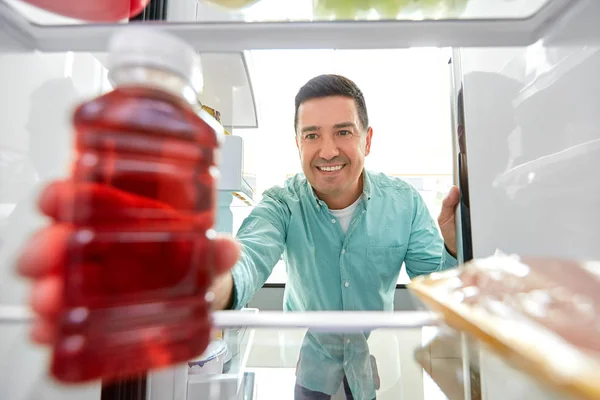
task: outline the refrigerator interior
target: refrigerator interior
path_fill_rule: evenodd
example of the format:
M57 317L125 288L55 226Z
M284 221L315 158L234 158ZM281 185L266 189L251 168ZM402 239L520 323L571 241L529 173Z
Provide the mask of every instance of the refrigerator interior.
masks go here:
M461 18L420 21L417 15L404 16L397 21L310 22L312 1L295 1L290 9L275 5L273 0L264 0L244 12L227 12L193 0L170 0L164 28L191 42L205 59L205 101L223 110L225 127L260 129L270 115L262 115L256 99L250 51L277 49L288 51L307 49L387 49L417 47L449 48L453 65L448 67L449 139L454 141L452 157L455 184L462 180L468 217L473 257L486 257L498 250L507 253L585 260L600 259L600 183L592 174L600 169L600 117L597 112L600 100L600 32L596 26L600 15L600 3L594 0L472 1ZM36 209L36 196L47 181L67 176L72 147L69 112L76 103L109 90L104 51L107 38L119 25L88 24L36 10L16 0L0 0L0 240L0 306L27 306L29 285L15 274L14 262L25 239L47 222ZM100 383L79 387L60 387L46 376L49 351L29 343L27 324L0 325L0 399L18 400L100 399ZM254 182L245 180L246 206L250 207ZM422 333L409 342L418 347ZM231 206L230 189L223 208ZM185 395L178 392L171 400L183 400ZM292 12L301 21L289 21Z

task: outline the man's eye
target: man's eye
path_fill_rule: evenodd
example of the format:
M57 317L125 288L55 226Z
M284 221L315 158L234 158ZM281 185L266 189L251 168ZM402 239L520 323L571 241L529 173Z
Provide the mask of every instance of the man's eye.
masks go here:
M309 133L311 134L306 134L304 138L308 140L313 140L317 138L317 134L313 133Z
M338 132L338 134L341 136L348 136L352 134L353 133L347 130L343 130Z

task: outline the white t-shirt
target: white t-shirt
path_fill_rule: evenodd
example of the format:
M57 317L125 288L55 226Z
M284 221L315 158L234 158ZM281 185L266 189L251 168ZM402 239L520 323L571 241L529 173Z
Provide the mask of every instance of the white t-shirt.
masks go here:
M355 210L361 200L360 196L354 203L347 207L343 209L339 210L329 210L333 215L338 218L339 223L345 235L350 223Z

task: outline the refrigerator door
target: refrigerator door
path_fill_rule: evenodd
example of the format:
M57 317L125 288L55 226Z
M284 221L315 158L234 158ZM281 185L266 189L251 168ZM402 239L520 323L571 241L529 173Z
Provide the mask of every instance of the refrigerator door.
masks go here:
M600 207L600 184L595 174L600 166L600 118L595 110L600 106L600 78L596 72L600 66L600 46L583 43L576 45L556 45L541 41L525 48L507 48L502 51L481 48L461 49L460 54L463 69L466 146L468 150L468 176L473 256L479 258L491 255L498 250L523 256L547 256L561 259L600 260Z

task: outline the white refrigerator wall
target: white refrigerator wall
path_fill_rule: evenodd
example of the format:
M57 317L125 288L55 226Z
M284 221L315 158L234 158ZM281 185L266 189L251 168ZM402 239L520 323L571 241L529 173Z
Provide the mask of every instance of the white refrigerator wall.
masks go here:
M88 53L59 53L51 54L30 53L26 54L0 54L0 182L0 305L27 305L29 293L27 283L15 274L14 261L20 249L29 235L44 224L44 218L37 212L35 204L37 193L49 180L66 176L71 158L72 138L70 114L75 104L87 98L101 93L106 87L106 71L93 55ZM0 400L98 400L100 396L100 386L95 384L69 389L57 385L47 377L49 351L33 345L28 341L28 327L23 325L1 325L0 330Z
M467 149L473 249L474 258L488 256L498 249L507 253L581 259L600 259L600 180L595 176L600 168L600 56L599 47L586 45L547 46L543 40L525 49L462 49L461 54L463 77L465 126ZM552 32L557 39L568 32Z

